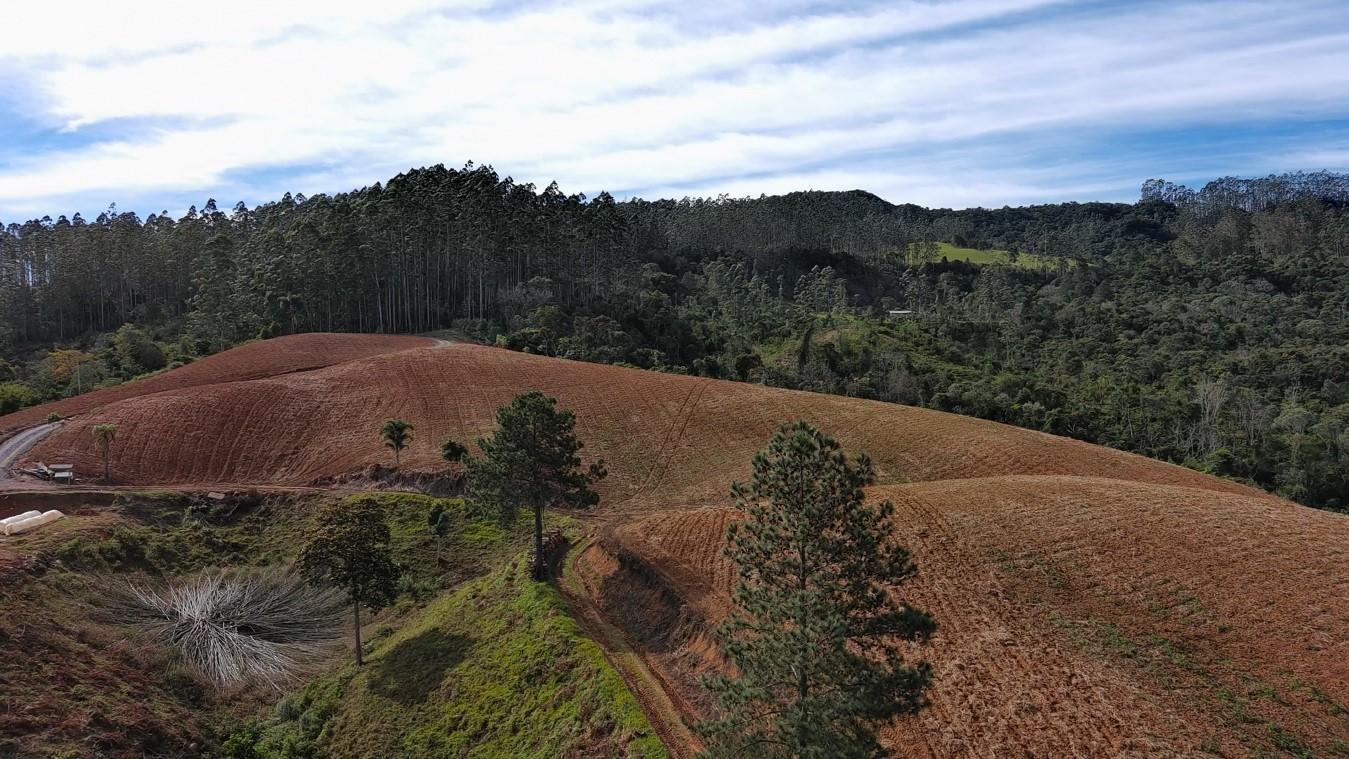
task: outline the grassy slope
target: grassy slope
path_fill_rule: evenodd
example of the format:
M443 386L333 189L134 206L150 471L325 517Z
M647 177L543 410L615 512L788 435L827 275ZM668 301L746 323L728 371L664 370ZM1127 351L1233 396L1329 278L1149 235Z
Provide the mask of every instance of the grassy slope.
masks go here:
M519 559L433 602L401 628L376 643L366 667L348 666L319 680L282 702L274 719L236 735L221 754L228 757L387 756L414 757L528 757L595 756L663 757L665 752L635 700L594 643L583 636L554 587L529 581L522 553Z
M302 512L260 506L230 520L212 519L208 514L188 515L189 500L175 494L140 494L121 497L113 507L76 515L6 546L13 555L39 558L48 570L0 572L0 650L25 652L25 657L0 657L0 688L8 708L0 708L0 756L134 756L182 753L185 746L207 740L219 714L252 708L268 694L249 690L216 693L193 673L178 666L164 648L131 638L127 631L100 618L96 603L105 588L134 573L171 577L209 566L267 564L279 559L286 535L295 536Z
M991 265L1011 263L1008 250L981 249L958 247L950 243L939 242L937 255L951 261L963 260L973 264ZM1029 254L1021 254L1016 257L1015 265L1024 268L1052 268L1054 262Z
M367 755L358 740L393 740L375 726L415 735L428 756L436 740L483 740L487 732L500 731L499 755L555 755L566 746L643 756L662 755L641 712L593 643L582 639L554 590L513 579L512 562L523 564L526 530L504 531L492 521L472 517L457 500L387 493L350 497L353 508L365 497L381 502L389 516L397 562L408 568L399 601L366 626L373 662L357 675L346 650L335 651L324 676L281 705L272 734L299 714L311 722L318 717L309 702L341 703L343 717L368 726L343 734L334 721L328 754ZM209 748L276 700L275 693L254 689L220 694L174 663L169 651L135 640L94 613L100 589L130 572L177 577L209 567L288 563L298 548L317 499L281 499L215 515L181 494L146 494L124 498L113 508L64 520L58 530L42 531L10 548L57 561L44 575L11 574L0 579L0 649L26 651L28 661L0 657L0 686L9 706L0 709L0 756L131 756L194 753L187 745ZM427 529L426 514L437 504L447 507L452 529L439 541ZM303 742L286 748L279 744L236 756L305 756ZM429 692L456 671L452 686L426 705L407 700L407 693ZM548 717L524 730L531 708ZM546 671L548 688L539 687L538 673Z

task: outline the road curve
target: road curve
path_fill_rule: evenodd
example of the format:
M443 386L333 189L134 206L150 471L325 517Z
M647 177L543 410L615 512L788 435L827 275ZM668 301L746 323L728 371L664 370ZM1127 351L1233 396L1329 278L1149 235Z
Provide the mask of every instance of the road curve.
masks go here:
M47 423L19 431L7 439L0 441L0 481L8 479L10 475L10 469L19 459L26 452L38 442L56 429L60 423Z

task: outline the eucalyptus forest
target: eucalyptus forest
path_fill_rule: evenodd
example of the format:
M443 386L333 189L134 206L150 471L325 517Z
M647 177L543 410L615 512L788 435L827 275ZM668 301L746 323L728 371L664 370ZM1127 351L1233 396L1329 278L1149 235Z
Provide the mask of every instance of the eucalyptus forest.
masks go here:
M245 341L304 331L437 332L539 354L898 402L977 416L1133 451L1262 487L1308 505L1345 511L1349 489L1349 176L1327 173L1219 180L1197 190L1150 179L1136 203L1080 203L956 211L891 204L865 192L800 192L777 197L618 201L605 193L593 198L514 182L487 166L425 167L344 195L287 196L256 207L220 208L213 200L178 217L107 210L91 220L77 214L10 224L0 238L0 413L182 364Z

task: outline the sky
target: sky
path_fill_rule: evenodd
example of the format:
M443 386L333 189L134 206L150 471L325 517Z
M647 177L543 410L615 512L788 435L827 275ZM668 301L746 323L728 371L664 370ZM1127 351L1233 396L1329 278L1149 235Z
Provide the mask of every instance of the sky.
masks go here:
M1079 200L1135 200L1142 181L1155 176L1196 185L1223 175L1260 175L1290 170L1349 170L1349 3L1342 0L1051 2L1047 0L952 0L948 2L725 2L641 0L514 1L462 0L234 0L218 3L5 0L0 43L0 223L79 212L92 217L115 202L121 211L178 213L213 197L221 206L277 200L283 193L335 193L373 184L414 166L475 162L541 187L556 179L564 192L652 198L865 189L893 202L957 208Z

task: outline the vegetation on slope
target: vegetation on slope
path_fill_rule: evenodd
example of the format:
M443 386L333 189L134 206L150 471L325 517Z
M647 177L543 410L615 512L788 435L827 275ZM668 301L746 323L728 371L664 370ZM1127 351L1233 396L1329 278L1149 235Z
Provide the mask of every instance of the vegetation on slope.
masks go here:
M1033 269L1053 267L1055 263L1054 259L1040 257L1033 254L1021 254L1013 251L964 247L945 242L936 243L935 255L950 262L957 261L980 265L1009 265ZM920 260L911 259L909 263L925 263Z
M937 626L934 619L892 593L918 573L908 551L894 541L893 504L887 501L875 506L865 503L863 488L874 483L874 468L865 453L849 457L833 439L803 421L781 427L753 460L752 480L732 486L737 506L746 517L728 526L726 556L736 567L733 611L717 631L733 675L712 677L708 684L719 700L718 718L702 725L709 744L708 756L729 759L771 759L782 756L869 759L884 753L875 730L894 716L916 714L924 707L931 678L930 664L914 661L912 643L927 643Z
M635 700L596 644L582 635L553 586L531 581L523 553L513 561L433 602L394 632L385 627L364 668L346 667L311 684L282 702L273 719L247 727L227 740L219 756L240 759L267 757L467 756L472 757L510 757L603 756L662 757L666 755Z
M27 655L0 660L0 682L10 707L0 711L0 754L20 756L133 756L206 752L232 736L232 752L253 745L248 735L309 735L298 728L264 731L252 717L275 701L276 693L261 687L216 691L164 648L136 638L98 613L98 599L108 584L133 575L172 580L211 567L287 565L292 561L321 498L234 496L221 504L175 492L120 495L112 507L83 513L4 547L20 559L0 558L0 645ZM406 568L395 605L368 623L374 662L359 674L377 690L343 691L337 697L351 713L378 713L380 722L417 735L429 747L442 731L479 740L478 730L502 730L502 755L547 755L558 746L596 746L613 755L660 755L639 710L593 644L578 645L575 626L553 590L515 579L528 541L525 521L506 531L494 520L469 512L462 501L402 493L348 495L347 506L375 499L388 514L395 562ZM435 713L381 697L378 692L405 694L429 673L440 656L462 656L474 663L461 671L444 664L439 674L459 672L435 700ZM530 689L509 690L510 677L531 677L547 671L554 689L530 708L553 708L553 721L529 724L524 710L514 724L485 719L505 702L515 707L532 697ZM327 675L282 703L276 722L357 676L347 651L333 650ZM252 756L293 756L320 737L317 730L308 740L262 744ZM480 643L456 649L451 634L479 636ZM442 530L430 530L428 515L440 511Z

